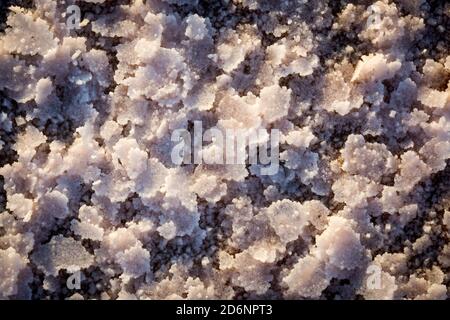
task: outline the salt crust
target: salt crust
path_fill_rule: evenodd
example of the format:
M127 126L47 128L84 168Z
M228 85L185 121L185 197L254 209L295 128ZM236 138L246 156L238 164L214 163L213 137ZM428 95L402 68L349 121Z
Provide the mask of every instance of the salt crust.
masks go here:
M5 110L0 113L0 153L6 157L10 149L17 154L0 167L6 198L0 217L0 298L40 298L66 295L71 299L150 299L325 298L332 292L335 298L396 299L447 299L445 268L450 266L450 245L434 243L449 231L448 195L425 196L445 188L445 182L430 182L437 174L448 180L447 164L450 157L450 61L448 56L429 56L421 63L410 49L419 43L426 22L420 13L425 1L374 1L371 6L347 4L334 17L325 1L319 1L313 13L306 2L290 8L287 2L231 0L233 7L263 14L250 24L221 7L219 16L192 14L199 1L137 1L102 11L104 0L83 0L100 6L99 13L87 16L91 33L72 34L58 21L63 12L51 0L36 0L34 9L10 7L4 33L0 34L0 89ZM174 166L170 159L170 133L200 119L208 127L255 130L281 129L280 171L274 176L261 176L258 166ZM63 294L61 274L82 270L92 283L103 283L108 290L93 285L89 292ZM357 40L341 49L325 41L330 32L352 33ZM380 268L381 287L374 289L368 286L370 268ZM44 275L43 288L48 292L32 293L29 284L39 284L41 271ZM418 260L431 256L435 262L430 267ZM430 200L439 214L428 208Z
M3 280L1 281L0 290L0 298L5 299L18 293L17 285L20 272L24 270L27 267L28 259L25 259L12 248L9 248L5 250L0 250L0 274Z

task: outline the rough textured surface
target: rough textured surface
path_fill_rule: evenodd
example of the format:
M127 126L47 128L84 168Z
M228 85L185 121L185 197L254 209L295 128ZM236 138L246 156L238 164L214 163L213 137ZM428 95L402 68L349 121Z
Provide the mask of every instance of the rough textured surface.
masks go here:
M447 299L450 280L450 3L436 0L361 1L171 0L33 0L9 0L0 2L0 299L399 299ZM204 128L280 130L280 168L276 175L263 175L259 164L210 165L198 164L175 165L171 160L171 133L177 129L193 130L193 121L202 121ZM78 5L82 15L79 28L68 28L68 5ZM81 273L80 288L67 287L67 281L77 272ZM215 153L213 142L204 154Z

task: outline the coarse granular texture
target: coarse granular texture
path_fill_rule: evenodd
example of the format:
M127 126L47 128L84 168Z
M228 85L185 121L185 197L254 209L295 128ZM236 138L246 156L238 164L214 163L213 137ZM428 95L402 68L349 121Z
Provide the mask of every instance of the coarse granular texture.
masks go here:
M441 299L449 298L450 270L450 2L437 0L356 1L316 0L146 0L9 0L0 2L0 299ZM204 128L280 130L279 169L276 175L263 175L261 164L173 164L171 132L182 128L192 131L194 121L201 121ZM77 4L82 16L78 27L68 28L72 13L66 9ZM67 286L75 280L78 273L80 287ZM214 154L214 144L205 150Z

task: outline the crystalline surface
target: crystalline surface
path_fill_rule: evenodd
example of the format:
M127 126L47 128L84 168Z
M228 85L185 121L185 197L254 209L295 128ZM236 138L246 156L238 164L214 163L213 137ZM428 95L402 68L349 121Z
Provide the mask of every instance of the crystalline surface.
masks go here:
M429 0L302 1L232 0L227 1L169 0L88 0L76 1L33 0L27 1L0 1L0 119L0 299L448 299L450 255L450 65L448 33L449 3ZM72 291L65 282L78 274L82 279L82 289ZM80 8L80 22L68 7ZM262 150L254 160L249 151Z

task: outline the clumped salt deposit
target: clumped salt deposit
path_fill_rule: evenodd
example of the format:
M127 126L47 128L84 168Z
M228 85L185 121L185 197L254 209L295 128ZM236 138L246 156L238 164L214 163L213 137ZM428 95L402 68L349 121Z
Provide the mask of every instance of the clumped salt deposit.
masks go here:
M450 279L450 3L436 0L363 1L169 0L7 0L0 7L0 299L447 299ZM192 130L194 121L201 121L204 128L230 129L280 131L279 170L273 175L264 175L261 164L176 164L171 160L173 130ZM82 13L78 25L72 26L74 12L66 9L76 4ZM78 288L66 284L78 273L81 284ZM205 154L215 154L215 142L205 146Z

